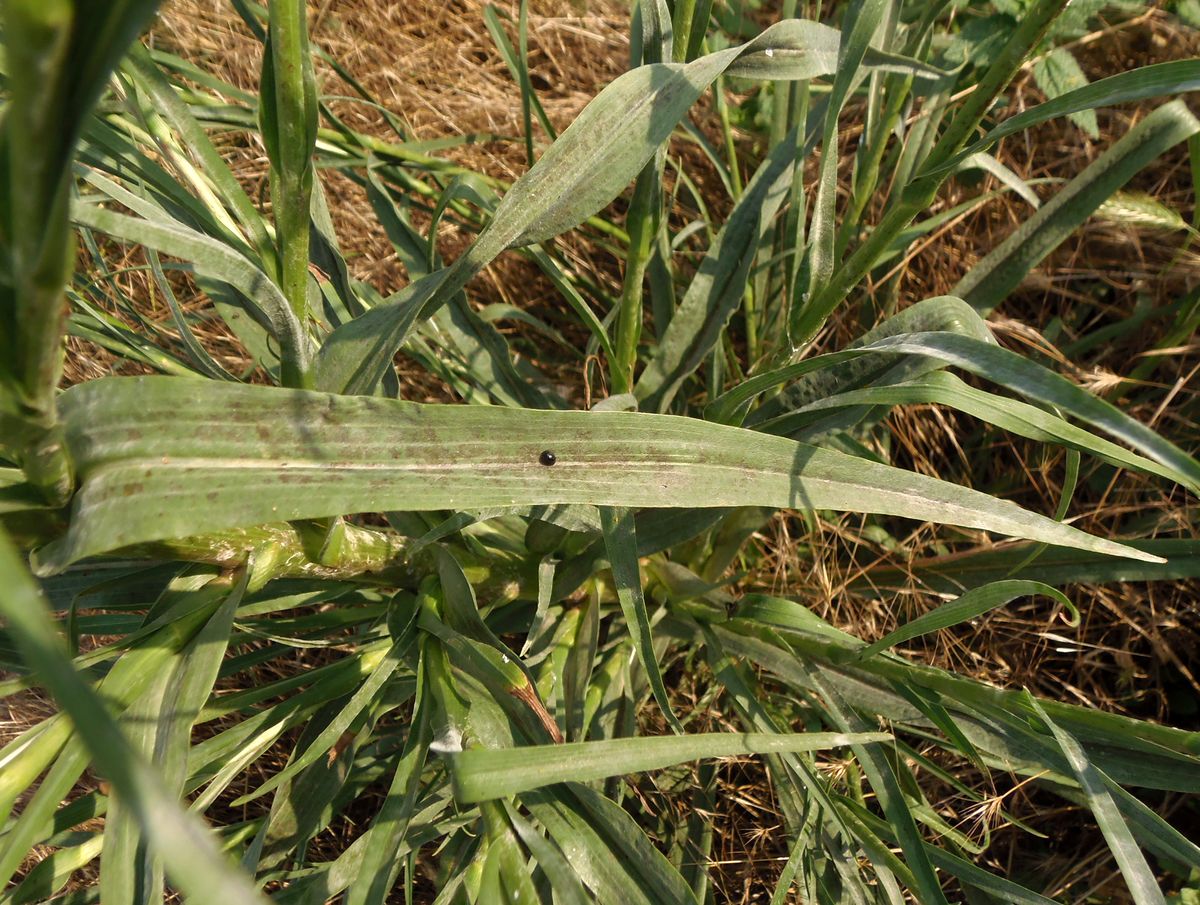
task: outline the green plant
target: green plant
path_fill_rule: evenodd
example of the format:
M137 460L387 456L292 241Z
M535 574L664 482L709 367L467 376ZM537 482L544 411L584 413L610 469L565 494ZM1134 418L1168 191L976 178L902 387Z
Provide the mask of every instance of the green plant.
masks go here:
M1117 543L1065 525L1070 490L1051 519L991 495L890 466L870 444L884 412L910 402L948 405L1029 440L1065 448L1071 485L1083 457L1198 491L1200 463L1169 440L1039 363L998 346L984 319L1057 244L1153 159L1200 132L1182 101L1165 102L1057 193L946 295L899 308L894 282L875 287L883 317L844 349L805 357L841 304L947 217L925 212L953 173L983 167L1018 192L1030 189L986 152L1001 138L1052 118L1200 88L1200 61L1163 64L1107 78L995 123L993 105L1063 11L1060 0L1033 3L983 69L952 71L931 50L945 10L865 0L841 10L840 30L788 15L744 45L704 46L710 4L640 2L634 68L603 91L512 186L448 163L399 135L390 143L354 132L316 97L302 4L235 5L268 46L261 96L244 95L165 53L127 44L152 5L7 2L4 231L1 515L41 577L41 597L6 541L0 549L8 637L6 694L43 683L65 710L0 749L0 874L7 883L36 844L56 850L4 895L15 902L45 898L99 855L100 881L70 897L112 903L162 899L165 879L194 899L384 902L399 878L412 901L416 851L436 843L438 901L682 902L709 898L711 826L652 813L622 786L620 775L735 753L762 755L783 818L789 854L774 899L945 902L950 885L975 901L1052 901L975 863L986 846L947 823L925 797L922 774L956 782L927 752L1039 781L1091 809L1137 902L1163 900L1143 851L1200 869L1200 850L1125 787L1196 793L1200 751L1197 734L1002 689L916 663L884 649L1034 594L1073 608L1057 587L1082 574L1166 578L1194 572L1194 543L1146 538ZM725 589L749 539L776 509L864 512L883 533L897 516L1028 539L1033 545L965 555L945 581L960 597L871 646L825 622L796 599ZM467 284L508 250L528 256L559 290L614 394L578 412L466 297ZM708 153L732 196L725 224L677 229L665 187L667 166L689 187L668 146L695 101L726 77L775 83L767 154L743 185L733 140ZM412 281L389 299L353 280L337 245L318 173L335 166L361 183ZM67 330L167 376L95 379L56 395L63 290L72 304ZM215 130L259 131L269 152L273 224L259 210L212 145ZM551 239L580 226L626 262L619 298L568 266ZM308 842L380 784L387 788L357 839L332 862L310 859ZM113 242L143 249L145 281L166 300L170 323L154 322L123 289L109 258ZM742 732L688 732L705 708L685 713L663 678L664 666L707 677L708 701ZM400 349L473 404L420 405L403 400L394 360ZM231 375L196 337L197 318L219 317L253 359L255 374ZM848 203L838 210L838 137L851 101L866 110ZM435 239L443 217L475 231L471 245L444 266ZM538 106L520 51L501 41L532 125ZM284 748L285 764L239 795L231 792L257 761ZM258 685L251 677L301 651L317 664ZM67 197L86 265L67 283ZM219 800L245 814L208 833L194 823ZM243 867L223 890L204 888L222 852ZM93 761L112 786L64 800ZM176 299L182 276L212 301L199 316ZM816 195L808 199L798 166L820 146ZM621 227L605 211L634 182ZM912 100L921 104L901 141L891 138ZM879 195L887 202L870 231L860 218ZM645 734L653 697L667 733ZM72 645L56 644L47 603ZM998 390L981 390L951 373L963 370ZM81 635L116 638L82 651ZM692 269L673 248L699 249ZM112 90L91 105L113 66Z

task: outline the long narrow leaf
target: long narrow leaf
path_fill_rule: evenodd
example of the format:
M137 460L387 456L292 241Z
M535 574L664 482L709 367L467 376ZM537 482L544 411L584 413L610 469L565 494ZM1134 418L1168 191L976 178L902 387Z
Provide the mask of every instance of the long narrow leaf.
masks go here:
M271 522L358 512L580 503L633 507L762 506L866 511L980 528L1039 541L1152 561L1157 557L1079 531L986 495L933 479L780 438L682 418L628 413L518 411L479 407L434 406L212 382L198 398L190 381L168 378L119 378L93 381L68 391L60 398L71 452L84 479L67 537L41 553L42 566L57 570L83 557L137 543Z
M692 760L753 754L810 752L855 744L891 740L887 733L844 734L836 733L764 734L705 733L690 735L630 738L500 750L468 749L454 756L453 774L456 797L462 802L473 802L506 796L565 781L584 782L632 773L660 769Z
M1034 581L1011 580L997 582L969 591L954 601L944 604L889 633L877 641L863 648L859 657L869 657L905 641L970 620L1021 597L1041 594L1052 598L1067 608L1078 622L1078 611L1068 598L1055 588Z

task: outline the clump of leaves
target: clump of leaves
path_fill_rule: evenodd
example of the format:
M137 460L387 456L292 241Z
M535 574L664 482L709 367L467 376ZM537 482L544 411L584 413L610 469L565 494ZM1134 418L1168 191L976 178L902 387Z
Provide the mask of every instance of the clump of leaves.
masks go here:
M8 695L41 684L64 709L0 749L0 875L9 883L37 845L54 850L4 895L15 902L47 898L98 856L100 880L68 897L109 903L162 900L167 882L193 900L385 902L399 883L411 902L417 851L436 846L438 902L683 902L710 898L711 825L643 811L618 777L712 757L762 755L789 851L773 900L939 903L961 891L973 901L1048 903L1046 896L981 866L988 845L948 824L924 795L923 774L956 782L929 754L1037 780L1092 811L1137 902L1163 900L1145 852L1200 869L1200 850L1129 789L1197 792L1200 743L1196 734L1002 689L912 662L889 648L1035 594L1075 611L1058 587L1079 578L1165 579L1194 569L1196 550L1172 539L1094 537L1065 524L1070 493L1053 516L890 465L871 443L892 406L936 402L1067 453L1072 476L1083 458L1197 491L1200 463L1166 438L1038 363L998 346L984 319L1049 252L1155 157L1200 132L1181 101L1165 102L1046 203L944 296L901 307L886 274L913 243L957 212L928 212L942 184L964 168L983 168L1020 193L1029 188L987 153L995 142L1041 121L1200 87L1200 62L1156 65L1071 90L996 125L988 119L1012 76L1039 49L1065 3L1033 2L984 66L954 69L934 52L946 5L910 10L879 0L841 8L837 27L786 15L744 43L707 42L711 3L639 3L633 64L545 149L512 186L449 164L396 127L390 142L354 132L319 98L301 2L235 6L264 42L262 94L244 95L170 55L129 44L153 3L7 2L4 143L0 518L31 557L36 583L8 539L0 543ZM800 601L726 587L752 536L777 509L862 512L883 532L898 517L1022 538L1031 544L964 555L928 581L948 581L960 596L871 645L822 621ZM610 396L581 412L526 357L514 355L495 321L518 319L554 340L561 332L520 309L476 310L465 290L502 253L525 254L562 293L562 317L589 341L558 354L602 363ZM360 182L412 280L389 297L352 278L336 242L319 173L333 166ZM725 77L775 83L766 154L744 185L728 133L722 152L686 121L690 107ZM64 328L162 375L93 380L56 394ZM264 216L214 148L215 130L259 133L270 157L271 218ZM701 144L731 196L726 222L712 224L668 144L680 130ZM807 355L835 309L871 282L885 317L840 351ZM695 732L663 676L681 663L712 673L707 701L741 732ZM553 239L578 227L622 256L625 279L617 298L572 265ZM406 401L394 361L400 350L472 404L424 405ZM141 278L166 300L170 322L150 319L107 257L115 242L142 250ZM196 334L215 317L242 343L259 379L229 373ZM368 806L358 837L331 861L311 857L310 842L349 809ZM866 102L850 193L839 203L838 143L849 102ZM544 121L525 67L525 15L514 46L497 16L489 20L533 120ZM475 232L469 247L445 265L435 238L445 217ZM663 185L669 161L697 217L681 227ZM88 266L70 278L70 218ZM210 304L186 309L175 293L187 279ZM72 792L90 764L108 781L95 791ZM815 153L819 180L810 195L799 169ZM667 731L643 735L651 698ZM606 212L632 181L623 223ZM862 212L883 198L883 217L867 229ZM204 828L218 803L227 820Z

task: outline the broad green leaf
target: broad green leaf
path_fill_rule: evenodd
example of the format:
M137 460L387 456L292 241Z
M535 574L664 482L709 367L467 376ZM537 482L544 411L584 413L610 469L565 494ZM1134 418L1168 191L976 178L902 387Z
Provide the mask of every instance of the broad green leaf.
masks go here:
M260 84L259 110L260 132L270 162L272 211L279 250L279 286L297 319L303 323L307 320L311 221L311 197L316 176L313 158L318 126L318 104L312 57L309 49L306 4L303 0L278 0L268 6L268 37L264 47ZM311 385L305 376L307 360L292 362L284 361L283 378L288 385Z
M325 391L352 394L370 395L393 361L396 351L404 344L413 326L420 320L428 317L464 286L475 273L465 256L451 266L424 276L409 284L381 305L374 308L335 329L322 344L315 368L315 386Z
M516 834L502 805L495 801L486 801L479 804L488 842L488 858L496 858L499 877L506 905L516 905L536 901L539 897L527 870L525 857L518 843ZM480 895L481 901L499 901L495 897Z
M752 754L808 752L857 744L891 740L886 733L845 734L835 733L748 733L704 733L700 734L619 739L496 750L478 748L468 749L454 756L452 769L456 798L467 803L514 795L544 786L570 781L584 782L632 773L661 769L675 764L702 759Z
M83 479L67 536L41 552L41 565L52 572L82 558L129 545L262 523L370 511L481 508L569 503L633 507L684 507L763 506L864 511L953 524L1150 561L1156 558L1082 532L973 490L784 439L679 417L622 413L524 411L475 406L426 406L396 401L207 382L201 396L190 379L149 377L96 380L66 391L60 403L71 452ZM959 349L943 340L936 353L942 357L1002 351L978 342ZM1106 412L1115 410L1054 375L1049 375ZM542 451L554 451L555 465L541 465Z
M1035 581L1009 580L996 582L967 592L957 599L939 606L927 613L912 620L862 649L859 656L865 658L875 655L905 641L970 620L1021 597L1039 595L1049 596L1068 609L1072 616L1074 624L1078 624L1079 612L1073 603L1057 589Z
M1117 190L1162 153L1200 131L1200 121L1192 115L1183 101L1173 101L1157 109L1138 124L1060 191L966 274L952 291L982 313L990 312L1016 287L1029 271L1040 262Z
M678 122L709 85L738 55L741 48L733 48L703 57L691 64L658 63L634 68L607 86L581 113L528 172L511 187L497 207L490 227L477 242L493 256L504 248L540 243L572 228L616 198L669 136Z

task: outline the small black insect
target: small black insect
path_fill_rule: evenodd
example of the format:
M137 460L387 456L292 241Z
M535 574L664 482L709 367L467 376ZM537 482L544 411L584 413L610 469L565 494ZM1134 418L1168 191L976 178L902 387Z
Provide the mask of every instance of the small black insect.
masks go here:
M557 457L555 453L549 450L543 450L539 456L539 461L541 465L549 467L555 465L557 461Z

